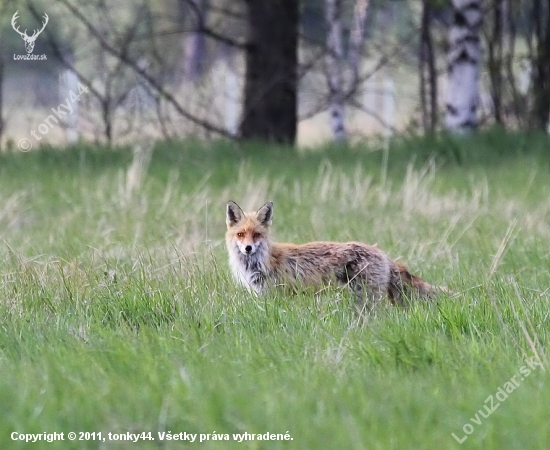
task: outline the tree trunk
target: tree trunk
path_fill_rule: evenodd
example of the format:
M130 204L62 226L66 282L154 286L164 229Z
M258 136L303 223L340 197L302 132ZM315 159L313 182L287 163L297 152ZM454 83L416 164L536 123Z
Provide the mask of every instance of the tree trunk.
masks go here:
M348 61L350 76L347 84L344 80L345 63L342 30L342 20L343 0L325 0L325 17L328 30L327 37L327 45L326 64L329 93L328 100L329 105L330 125L334 140L343 142L348 138L345 123L345 99L357 91L360 83L359 77L361 58L361 50L364 38L365 24L369 0L356 0L355 3L349 39Z
M512 0L503 0L503 31L504 39L503 60L505 82L511 96L510 102L507 106L508 113L513 117L514 125L520 128L526 128L528 123L527 104L526 98L520 90L518 83L517 68L513 65L516 63L518 39L517 41L518 29L517 18L520 17L520 5Z
M491 30L487 40L488 62L488 68L491 94L494 112L495 120L497 124L503 124L502 109L503 81L503 67L504 63L503 52L503 48L504 34L503 30L504 16L504 0L492 0L491 10L492 22Z
M328 99L329 105L330 125L334 141L345 141L347 137L345 125L344 110L343 66L344 60L342 38L342 27L341 22L342 0L326 0L326 19L328 28L327 43L327 54L326 59L329 93Z
M365 25L369 3L369 0L355 0L354 11L350 33L349 54L348 58L352 74L350 85L350 90L355 90L359 81L361 57L361 50L363 45L365 32Z
M0 54L0 151L2 148L2 142L4 131L4 126L5 126L3 109L4 103L3 97L4 79L4 56Z
M432 9L429 0L424 0L423 3L421 26L420 63L420 92L422 111L422 118L424 131L433 133L437 129L438 113L437 100L438 84L433 39L431 31L432 25Z
M299 14L299 0L248 0L248 38L246 54L246 71L243 114L240 130L241 137L245 139L255 139L269 142L294 143L297 129L297 106L298 60L297 53Z
M196 81L200 76L202 72L206 48L205 38L202 29L208 9L206 0L179 0L178 5L178 12L181 22L186 24L186 29L188 26L191 30L183 35L183 53L181 67L181 72L184 78L190 81Z
M479 30L482 22L482 0L451 0L453 12L449 35L448 72L448 77L446 109L446 126L448 130L458 132L467 132L478 127L477 110L479 100L479 88L478 84L481 58Z
M533 106L531 114L531 127L545 131L548 127L550 116L550 0L534 0L534 13L533 18L535 22L536 54L533 63L532 81L533 83Z

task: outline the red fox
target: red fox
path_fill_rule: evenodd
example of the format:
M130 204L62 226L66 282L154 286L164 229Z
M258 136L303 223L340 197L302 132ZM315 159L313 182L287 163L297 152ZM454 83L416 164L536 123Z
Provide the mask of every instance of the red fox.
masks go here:
M226 240L231 270L235 278L246 287L260 294L271 286L283 285L292 289L309 286L320 287L333 283L348 286L354 290L358 300L364 301L366 296L374 302L387 295L393 304L403 304L404 297L409 296L428 298L441 291L447 292L446 288L434 286L409 273L405 266L392 260L376 246L371 246L358 242L312 242L299 245L287 243L275 243L270 240L269 235L273 217L273 202L268 202L256 212L245 213L235 202L229 201L227 205L226 219L227 227Z

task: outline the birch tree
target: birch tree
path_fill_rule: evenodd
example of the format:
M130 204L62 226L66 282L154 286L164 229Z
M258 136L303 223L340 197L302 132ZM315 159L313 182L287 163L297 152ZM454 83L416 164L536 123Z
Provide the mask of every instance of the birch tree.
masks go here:
M422 114L422 119L424 131L432 133L436 130L438 118L438 83L435 51L434 46L434 41L432 33L433 21L433 9L430 0L423 0L420 33L419 67L420 79L420 99Z
M451 0L452 8L452 22L450 26L449 37L448 68L448 79L446 101L446 114L445 123L448 130L458 132L467 132L477 127L477 109L479 101L479 80L481 53L480 38L479 34L483 16L482 11L482 0Z
M533 105L531 110L530 127L536 129L545 131L549 128L550 110L550 0L533 0L533 6L534 36L536 40L536 46L532 60L532 79Z
M202 24L196 24L190 32L184 34L183 41L183 55L181 65L181 72L185 78L191 81L196 81L200 76L203 68L206 51L205 35L202 31ZM194 17L196 21L204 21L208 11L205 0L178 0L177 7L177 12L182 23L186 20L188 16Z
M329 92L329 103L330 125L334 141L344 141L346 138L346 132L344 118L344 98L342 65L343 61L342 28L341 18L342 0L326 0L326 17L329 29L327 39L327 45L328 51L326 60Z
M331 132L334 140L343 142L348 138L345 123L345 101L358 87L361 56L361 49L364 37L365 22L368 5L368 0L357 0L355 3L349 42L347 65L349 69L349 82L345 83L345 64L342 29L343 0L325 0L325 13L328 30L327 37L327 52L326 61L328 85L329 92L328 97Z

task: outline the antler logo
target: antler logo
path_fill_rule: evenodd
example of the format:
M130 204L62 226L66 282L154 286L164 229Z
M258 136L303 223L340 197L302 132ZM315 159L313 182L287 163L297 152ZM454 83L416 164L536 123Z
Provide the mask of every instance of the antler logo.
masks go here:
M49 20L48 15L44 13L44 22L42 22L43 27L39 30L34 30L32 36L27 36L26 31L20 33L18 25L16 28L16 21L18 17L18 11L16 11L12 18L11 24L13 28L16 32L20 34L25 43L25 47L28 54L32 53L34 49L35 41L39 34L43 31L47 24Z

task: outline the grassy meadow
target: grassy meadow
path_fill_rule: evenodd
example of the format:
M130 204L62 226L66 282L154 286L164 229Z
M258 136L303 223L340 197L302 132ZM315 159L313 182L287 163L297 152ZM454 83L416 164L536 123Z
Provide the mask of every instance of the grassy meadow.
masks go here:
M547 136L508 135L494 131L470 139L395 139L387 152L376 144L303 150L225 143L205 145L192 142L158 144L152 152L148 148L112 150L83 146L62 150L48 147L31 153L0 152L0 448L227 449L549 449L550 382L546 349L550 341L550 143ZM447 285L455 294L397 309L385 301L367 318L356 314L351 293L337 288L289 297L275 291L261 299L238 287L230 277L225 247L225 203L229 198L252 210L271 199L274 203L274 235L279 241L356 240L377 245L431 283ZM28 443L11 439L13 434L64 433L65 441ZM156 440L109 440L108 433L124 434L148 432ZM195 441L159 440L159 433L183 433L196 434ZM267 433L290 436L289 440L258 440ZM79 432L96 433L95 440L79 440ZM70 431L77 433L77 441L66 438ZM243 432L255 435L255 440L243 439Z

